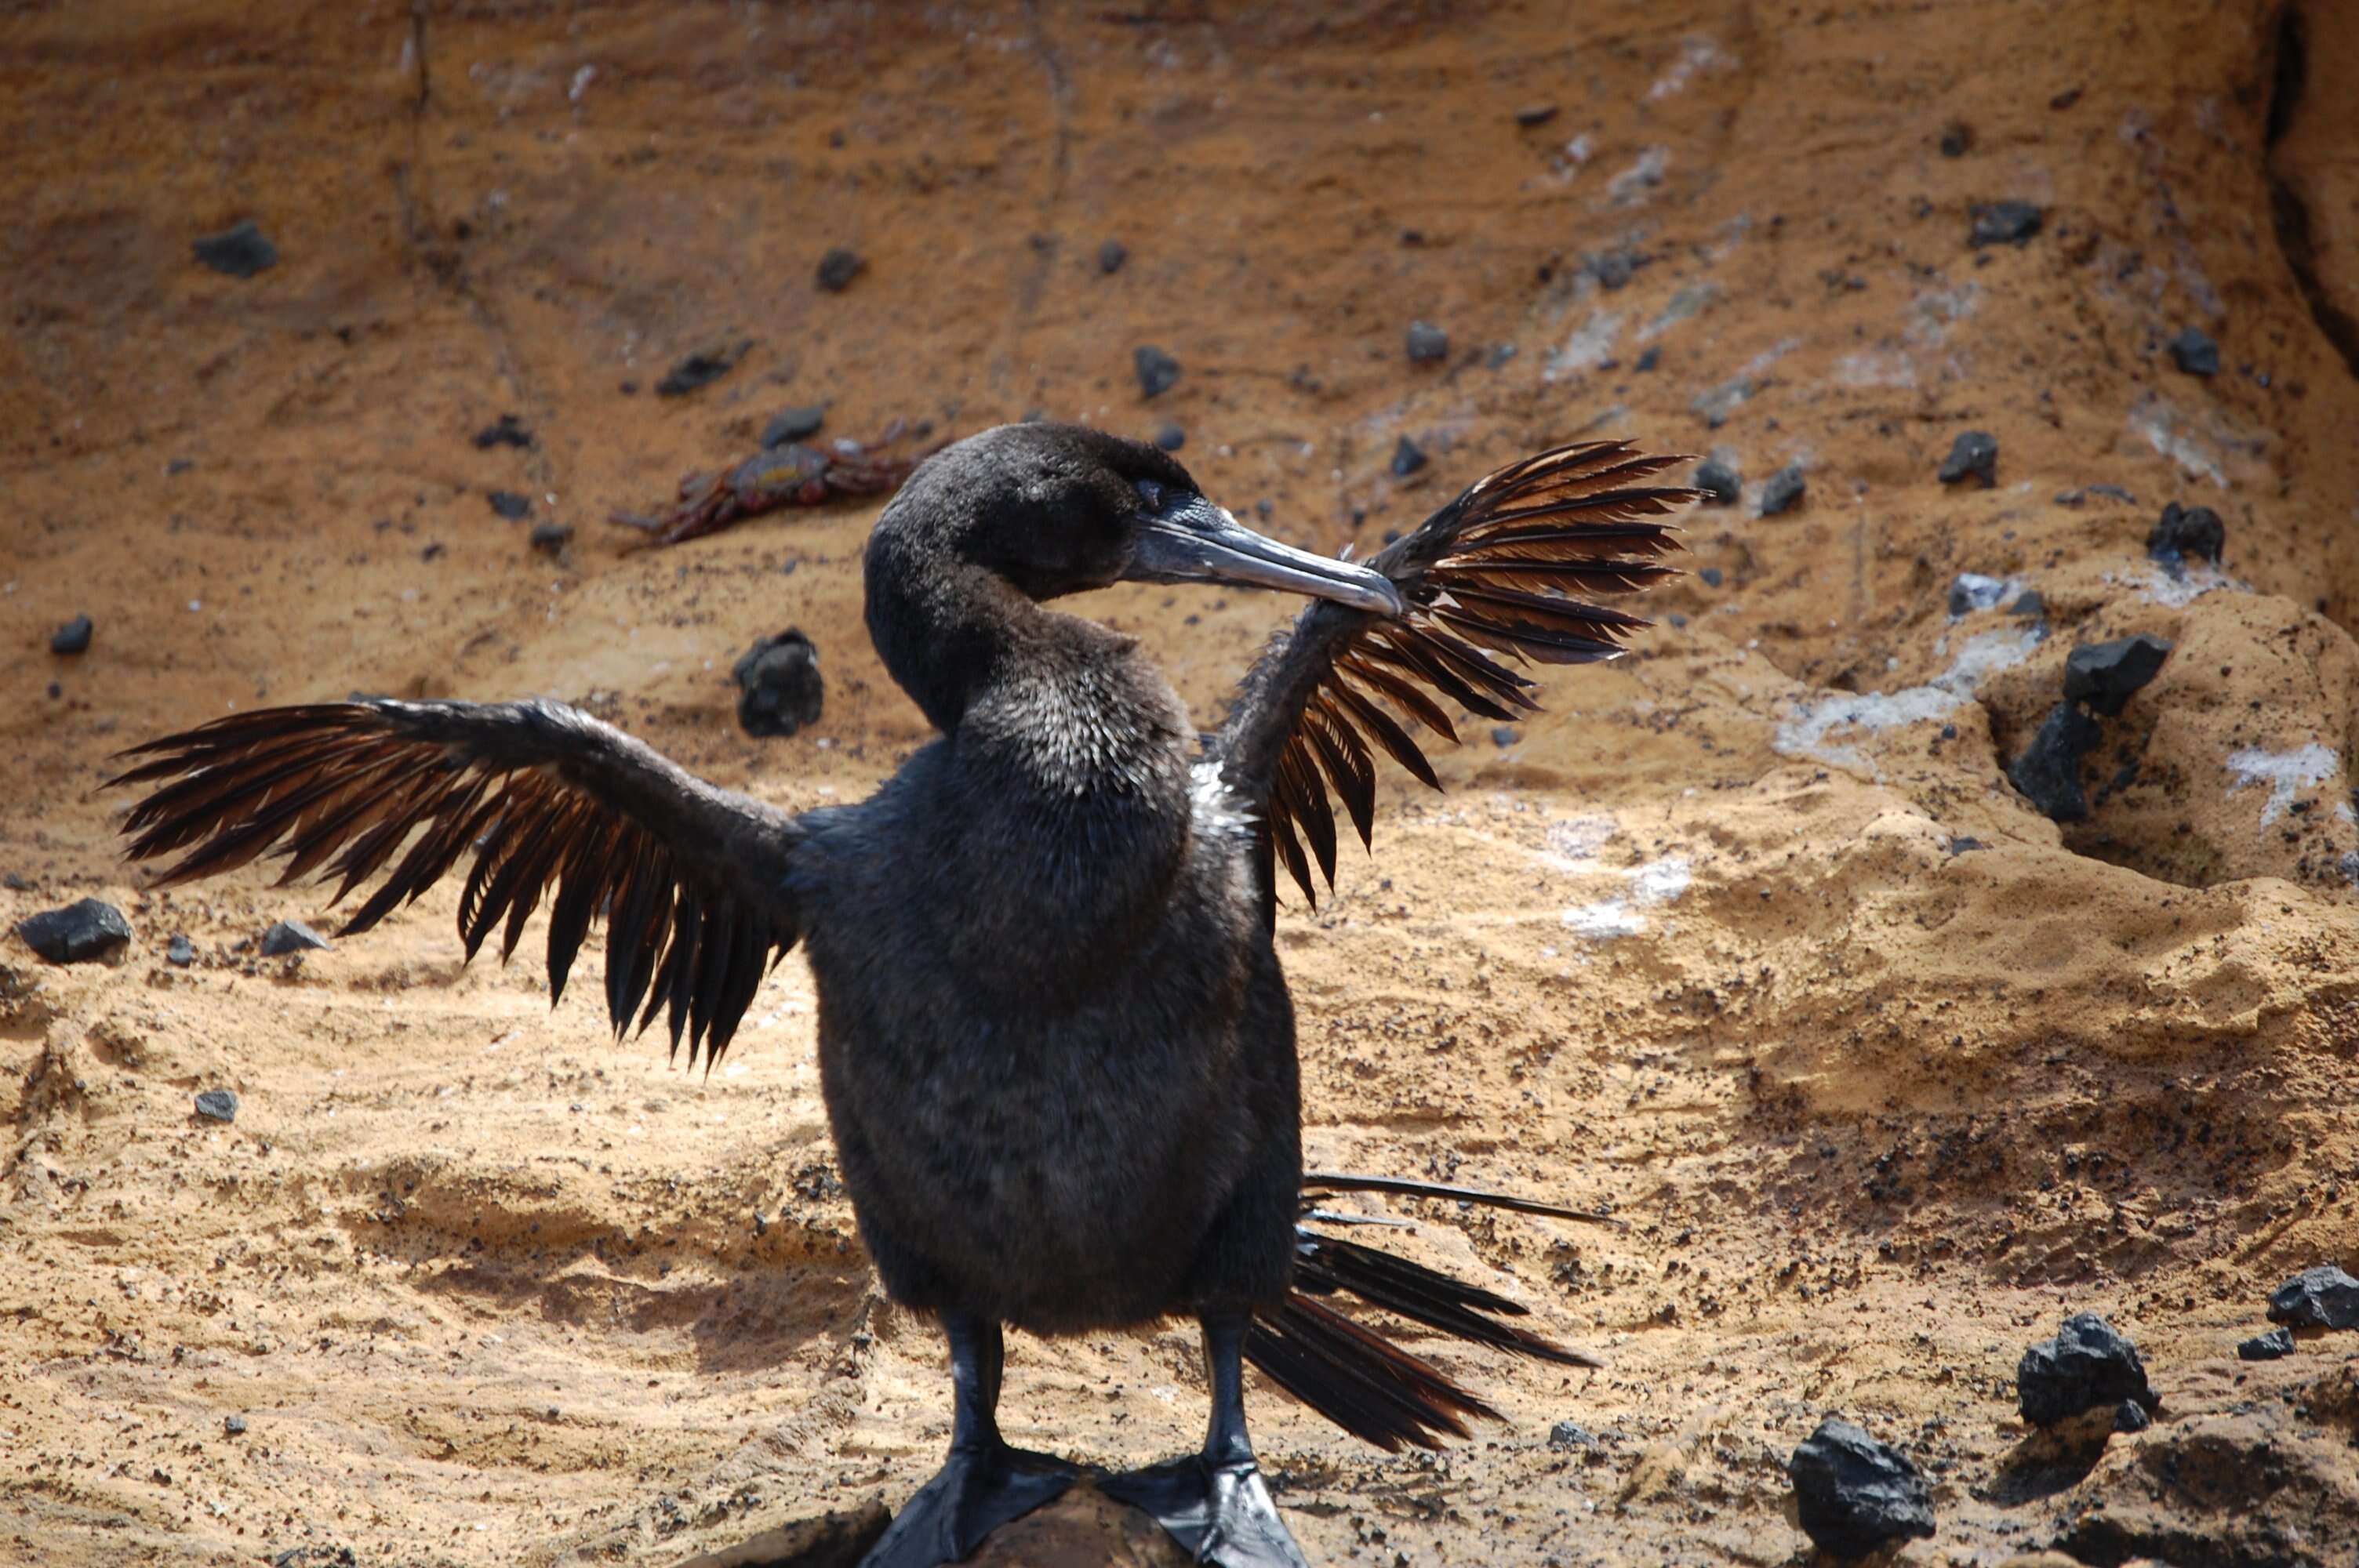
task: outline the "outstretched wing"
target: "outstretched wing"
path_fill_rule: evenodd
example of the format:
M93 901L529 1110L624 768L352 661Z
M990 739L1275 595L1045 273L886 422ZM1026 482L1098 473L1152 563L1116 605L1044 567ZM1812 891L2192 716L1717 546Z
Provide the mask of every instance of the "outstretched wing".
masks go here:
M1430 786L1440 785L1412 731L1419 724L1456 742L1451 706L1503 723L1537 709L1530 679L1499 662L1494 653L1547 664L1582 664L1617 657L1644 620L1578 596L1636 591L1676 571L1658 558L1677 546L1667 519L1698 498L1695 491L1645 482L1686 458L1646 454L1620 439L1569 446L1533 456L1484 477L1367 564L1394 580L1410 609L1397 620L1323 601L1307 608L1255 665L1211 748L1231 789L1256 807L1266 893L1279 862L1315 906L1312 862L1332 887L1337 836L1331 790L1365 846L1371 839L1378 751Z
M158 881L165 886L234 870L270 851L287 860L280 886L310 873L340 880L334 901L383 876L339 935L365 931L471 857L457 921L470 959L498 927L505 961L545 894L549 896L547 955L554 1003L592 923L608 922L606 1001L616 1033L666 1009L674 1054L685 1037L692 1065L701 1048L709 1065L723 1053L767 969L800 935L785 871L802 830L797 820L762 803L702 783L621 731L573 708L544 701L497 704L373 701L267 708L227 718L124 752L141 761L109 784L156 785L127 815L132 860L182 855Z

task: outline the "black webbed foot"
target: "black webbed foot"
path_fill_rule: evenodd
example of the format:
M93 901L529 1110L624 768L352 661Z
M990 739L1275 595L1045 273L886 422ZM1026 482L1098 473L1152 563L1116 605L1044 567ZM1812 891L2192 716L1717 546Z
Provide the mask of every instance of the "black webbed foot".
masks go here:
M1225 1568L1308 1568L1308 1563L1280 1519L1256 1465L1250 1458L1217 1465L1197 1454L1106 1479L1101 1486L1109 1497L1149 1513L1200 1563Z
M1080 1473L1079 1468L1052 1457L996 1444L955 1446L943 1467L899 1510L886 1533L862 1560L862 1568L931 1568L959 1562L971 1555L994 1530L1054 1500L1069 1488Z

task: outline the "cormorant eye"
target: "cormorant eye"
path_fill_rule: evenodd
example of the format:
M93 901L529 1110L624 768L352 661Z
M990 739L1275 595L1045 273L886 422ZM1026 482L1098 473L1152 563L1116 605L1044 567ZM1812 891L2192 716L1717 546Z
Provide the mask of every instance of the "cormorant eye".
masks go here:
M1161 483L1152 479L1141 479L1136 481L1136 488L1151 509L1160 510L1163 504L1164 488Z

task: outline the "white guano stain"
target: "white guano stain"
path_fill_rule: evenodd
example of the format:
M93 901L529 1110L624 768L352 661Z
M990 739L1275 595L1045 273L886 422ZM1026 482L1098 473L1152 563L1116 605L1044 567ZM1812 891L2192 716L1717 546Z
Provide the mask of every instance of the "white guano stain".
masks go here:
M2225 765L2231 778L2228 793L2233 794L2256 785L2267 784L2270 793L2262 808L2258 826L2265 829L2283 816L2293 805L2298 793L2313 788L2335 776L2342 769L2339 752L2320 742L2312 742L2286 751L2273 752L2258 747L2245 747L2228 755Z

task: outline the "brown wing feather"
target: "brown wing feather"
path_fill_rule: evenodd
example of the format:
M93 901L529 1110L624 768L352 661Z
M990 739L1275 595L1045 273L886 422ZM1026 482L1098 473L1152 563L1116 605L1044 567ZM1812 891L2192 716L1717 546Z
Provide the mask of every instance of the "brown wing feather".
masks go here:
M134 749L136 763L110 784L158 784L126 816L132 860L181 856L157 879L165 887L232 870L273 852L286 859L280 886L309 875L337 881L332 903L383 873L383 880L338 933L364 932L472 856L459 903L459 934L471 960L496 928L505 962L544 899L549 903L547 957L553 1001L559 999L591 926L603 912L608 923L605 1000L617 1034L665 1011L672 1049L712 1064L724 1053L766 969L799 935L796 912L780 889L799 826L766 806L703 785L612 728L560 705L365 702L274 708L237 715Z
M1582 664L1618 657L1646 620L1571 596L1639 591L1676 571L1657 558L1679 547L1669 519L1698 498L1696 491L1645 482L1687 458L1642 453L1621 440L1572 445L1527 458L1485 476L1368 564L1393 579L1410 609L1395 621L1327 603L1313 605L1256 665L1212 747L1233 788L1258 808L1263 865L1282 867L1315 907L1314 866L1333 885L1332 785L1366 843L1373 806L1372 749L1384 752L1430 787L1440 784L1408 726L1420 725L1454 742L1458 737L1444 703L1495 721L1512 721L1538 709L1531 680L1492 655L1540 664Z

